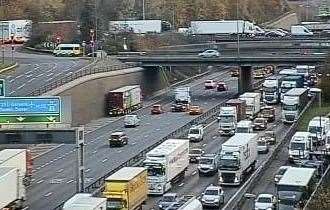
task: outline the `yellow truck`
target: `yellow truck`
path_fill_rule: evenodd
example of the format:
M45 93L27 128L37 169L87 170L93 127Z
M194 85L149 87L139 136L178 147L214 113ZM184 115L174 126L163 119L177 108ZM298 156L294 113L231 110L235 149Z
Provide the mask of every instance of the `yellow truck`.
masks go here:
M103 194L107 199L107 210L131 210L142 209L142 204L146 201L147 197L148 190L147 177L147 172L145 168L141 167L125 167L108 177L105 181L105 189Z

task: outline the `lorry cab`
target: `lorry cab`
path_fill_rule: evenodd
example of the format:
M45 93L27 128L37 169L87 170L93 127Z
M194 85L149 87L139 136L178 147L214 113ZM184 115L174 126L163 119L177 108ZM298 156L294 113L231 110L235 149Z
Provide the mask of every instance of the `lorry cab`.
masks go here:
M313 144L323 145L325 143L326 135L330 129L330 119L327 117L315 117L309 122L308 126L308 130L311 134L311 136Z
M198 170L200 175L207 175L211 174L212 175L216 173L218 169L219 155L217 154L203 154L199 160L198 166Z
M125 115L124 122L125 127L134 127L139 126L140 122L140 120L137 115Z
M290 162L294 162L298 161L302 159L308 159L309 157L309 152L312 151L311 134L312 133L306 132L296 132L292 138L291 138L289 146L289 160Z
M237 125L236 129L236 133L252 133L253 131L252 121L248 120L242 120L238 122Z
M202 141L204 136L204 129L203 125L194 125L196 126L192 126L189 130L188 135L188 139L193 142L195 142Z

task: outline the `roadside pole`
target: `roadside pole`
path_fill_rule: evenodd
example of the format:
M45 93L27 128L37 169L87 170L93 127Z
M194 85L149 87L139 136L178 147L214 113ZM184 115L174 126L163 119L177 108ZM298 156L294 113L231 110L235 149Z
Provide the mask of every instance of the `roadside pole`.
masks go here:
M78 157L77 168L77 187L76 191L83 194L85 186L84 184L85 174L85 170L84 166L85 162L84 153L85 153L84 133L84 127L82 126L76 129L77 153Z

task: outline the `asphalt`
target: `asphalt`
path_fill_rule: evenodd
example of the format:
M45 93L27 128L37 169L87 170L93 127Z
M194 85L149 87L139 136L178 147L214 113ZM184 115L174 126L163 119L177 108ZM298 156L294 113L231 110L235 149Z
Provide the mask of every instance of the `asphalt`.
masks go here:
M85 135L86 144L86 177L85 181L87 185L130 158L167 135L190 121L197 116L190 116L186 113L175 113L167 112L161 115L150 115L150 108L144 108L138 112L142 122L138 128L125 129L126 134L129 136L129 144L121 148L109 148L108 143L108 137L113 131L120 130L124 130L122 117L99 129ZM35 164L34 179L32 184L28 189L28 198L26 203L29 208L35 210L47 208L52 209L65 200L74 194L76 188L75 177L75 170L76 156L74 146L64 145L52 151L41 157L36 159ZM199 105L206 111L236 94L237 78L231 78L227 72L224 71L215 73L209 76L194 81L187 85L191 86L192 94L192 103ZM215 78L226 81L231 89L230 91L220 93L213 90L204 90L204 80L207 78ZM166 103L163 108L170 110L170 103Z
M176 192L179 196L186 195L194 195L197 197L199 197L206 187L210 185L210 184L217 185L218 181L218 177L217 174L212 176L198 176L197 164L190 164L188 169L184 180L173 188L170 192ZM221 144L225 142L229 137L224 137L219 135L218 130L218 122L214 122L208 126L207 130L205 131L206 135L203 141L199 143L191 143L190 146L192 148L197 147L201 147L207 153L216 153L220 148ZM281 124L280 118L277 118L275 122L268 125L268 130L274 130L276 133L278 143L283 137L289 126ZM236 193L240 193L241 186L237 187L223 187L225 198L225 204L220 208L223 208L228 202ZM256 187L261 187L265 189L272 186L266 185L267 181L272 180L273 175L278 168L275 165L273 170L267 171L267 176L265 176L263 180L256 185ZM144 207L145 210L155 208L153 209L157 209L157 203L160 197L149 197L147 203ZM272 154L274 150L274 146L270 146L270 151L266 154L259 154L257 160L257 169L266 159L266 158ZM246 206L240 210L253 209L253 205L251 206L248 202ZM281 160L287 157L284 150L281 154ZM261 135L265 132L263 131L259 131L258 134ZM281 108L277 107L277 112L279 112Z
M26 96L34 90L55 80L70 74L72 74L88 64L90 62L86 59L72 58L57 58L51 55L43 54L33 54L22 52L18 50L14 52L14 61L20 64L14 71L9 71L1 74L0 77L1 79L5 79L6 85L6 95L11 96ZM5 48L5 59L11 62L11 52L9 48Z

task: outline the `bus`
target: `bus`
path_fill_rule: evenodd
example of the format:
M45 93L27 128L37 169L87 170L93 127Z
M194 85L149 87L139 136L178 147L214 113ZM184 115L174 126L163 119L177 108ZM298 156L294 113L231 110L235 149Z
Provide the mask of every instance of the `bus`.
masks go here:
M81 56L83 53L82 46L81 48L80 44L60 44L54 49L53 54L56 56L72 56L70 57L77 56Z
M315 169L309 168L304 168L290 167L284 174L276 186L279 203L279 209L294 209L303 207L310 196L314 191L317 180L317 174Z

